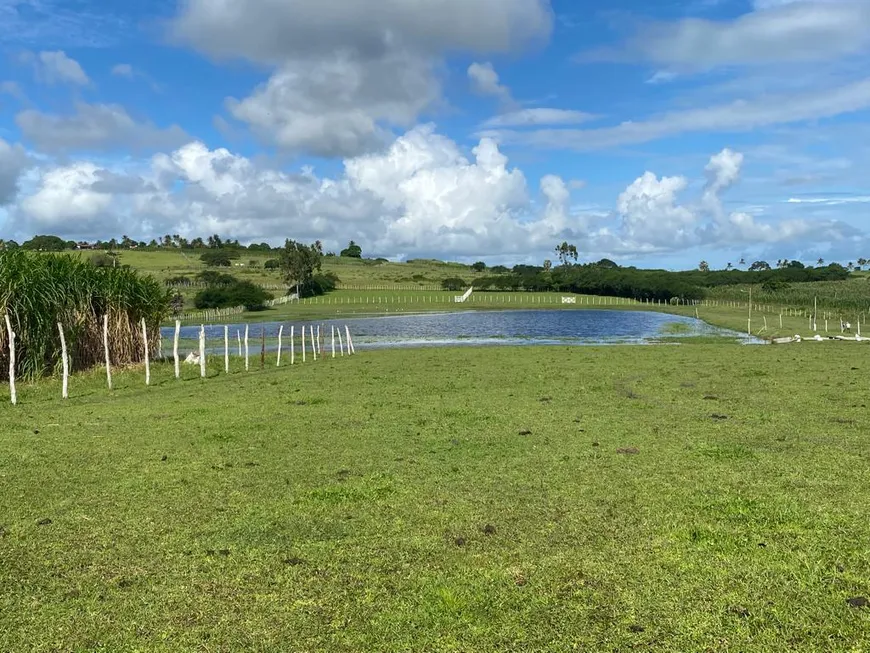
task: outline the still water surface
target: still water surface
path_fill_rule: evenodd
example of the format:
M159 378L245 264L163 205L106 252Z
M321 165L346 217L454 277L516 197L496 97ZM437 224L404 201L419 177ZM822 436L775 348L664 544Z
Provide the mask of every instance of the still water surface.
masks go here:
M329 337L332 326L350 328L356 349L367 349L429 346L484 345L542 345L642 344L655 341L663 337L726 336L741 338L741 334L709 325L693 318L641 311L577 310L515 310L511 311L480 311L338 319L304 322L295 321L256 323L250 325L250 337L253 343L259 343L263 330L268 341L277 338L279 326L284 325L285 343L293 324L298 339L302 326L320 325L324 344ZM223 340L223 326L206 326L206 336L211 345L215 339ZM199 326L182 326L181 337L186 340L197 340ZM244 325L233 324L229 327L232 340L236 340L238 331L244 333ZM172 327L161 329L164 338L172 338ZM269 341L267 348L273 349L275 344Z

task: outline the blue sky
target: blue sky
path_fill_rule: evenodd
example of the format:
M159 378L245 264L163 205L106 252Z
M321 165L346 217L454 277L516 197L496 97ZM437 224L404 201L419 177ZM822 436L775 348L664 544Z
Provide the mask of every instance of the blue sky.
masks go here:
M870 2L849 0L618 0L580 3L561 0L357 0L271 0L120 3L94 0L0 0L0 27L5 35L0 76L0 238L25 239L38 232L85 238L221 235L246 241L323 240L329 250L356 239L370 255L540 263L562 239L575 242L586 260L606 256L627 264L677 268L757 259L850 260L870 256L866 210L869 206Z

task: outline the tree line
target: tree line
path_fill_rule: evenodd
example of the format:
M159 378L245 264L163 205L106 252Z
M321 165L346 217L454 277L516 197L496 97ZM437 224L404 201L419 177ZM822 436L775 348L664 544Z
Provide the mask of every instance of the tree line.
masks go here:
M851 274L844 266L834 263L822 267L792 266L741 271L737 270L706 271L696 270L678 272L621 267L607 259L587 264L573 264L570 253L559 266L553 267L547 260L543 266L518 265L505 274L494 274L477 278L472 282L476 291L501 291L558 292L625 297L641 300L672 301L680 300L687 301L704 299L711 288L729 285L760 284L770 290L793 283L844 280ZM444 279L444 290L459 290L467 287L469 283L459 278Z

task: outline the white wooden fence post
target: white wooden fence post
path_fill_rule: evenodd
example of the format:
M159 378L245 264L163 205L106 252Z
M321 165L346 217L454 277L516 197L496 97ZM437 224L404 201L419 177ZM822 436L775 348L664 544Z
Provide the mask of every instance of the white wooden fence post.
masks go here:
M225 373L229 374L229 346L228 325L224 325L224 353Z
M17 405L17 394L15 382L16 352L15 343L16 335L13 331L8 313L5 313L5 320L7 331L9 354L9 381L11 404Z
M317 324L317 335L316 339L317 345L317 353L322 355L321 336L321 326Z
M180 376L179 345L181 322L177 318L175 321L175 329L173 343L173 354L175 378L179 380Z
M67 350L67 346L62 324L59 321L57 324L59 332L62 352L62 366L63 370L62 391L62 398L67 399L69 395L68 393L69 377L69 360Z
M201 374L201 378L206 378L206 363L205 342L206 342L204 325L201 325L201 328L199 338L200 369Z
M295 365L295 326L291 324L290 341L290 345L291 365Z
M241 331L237 329L238 352L238 356L241 358L243 354L242 345L241 335Z
M146 375L145 380L146 386L150 386L150 357L146 321L143 317L141 322L145 361L145 367Z
M345 325L345 329L347 340L347 347L349 356L356 353L353 347L351 335L349 329L347 325Z
M282 339L284 326L283 324L279 326L278 340L278 344L277 359L276 367L280 367L282 348Z
M107 378L108 388L112 390L112 380L108 334L108 314L105 314L103 321L103 342L105 354L105 362Z
M305 332L305 327L303 324L302 328L301 339L302 348L301 346L302 356L302 362L305 363L306 361L306 355Z
M337 331L339 340L339 344L340 354L343 358L344 354L344 346L340 327Z
M309 333L313 358L316 363L317 357L317 349L315 335L315 330L312 325L309 329Z
M331 356L334 360L335 356L335 327L333 324L331 327Z
M245 324L244 343L244 350L245 366L245 370L248 371L249 369L249 325Z

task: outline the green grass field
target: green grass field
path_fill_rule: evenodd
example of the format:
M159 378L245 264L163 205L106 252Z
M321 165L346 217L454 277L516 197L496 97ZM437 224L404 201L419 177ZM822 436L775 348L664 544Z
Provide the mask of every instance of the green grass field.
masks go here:
M464 264L419 260L403 263L380 262L327 256L323 261L322 272L336 274L343 285L352 286L386 286L425 287L438 286L444 278L457 277L472 280L477 274ZM207 268L200 260L198 251L162 250L154 251L127 250L119 252L119 262L163 280L179 276L193 277ZM263 270L263 265L266 261L277 257L276 253L243 252L240 258L233 263L245 264L224 270L244 279L267 285L278 285L283 283L280 271Z
M110 394L99 370L73 378L72 399L62 404L56 379L20 388L20 406L0 405L0 651L626 651L866 651L870 645L870 609L859 599L870 596L870 503L866 429L866 357L853 346L829 343L788 347L694 346L448 349L385 351L291 367L258 369L200 380L190 367L178 382L167 365L154 367L154 386L145 388L141 369L118 372Z

